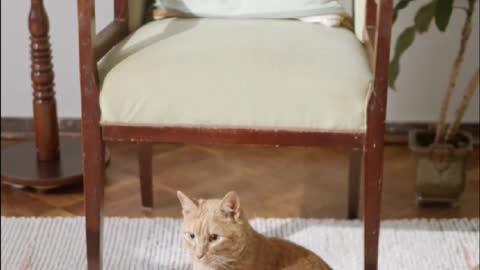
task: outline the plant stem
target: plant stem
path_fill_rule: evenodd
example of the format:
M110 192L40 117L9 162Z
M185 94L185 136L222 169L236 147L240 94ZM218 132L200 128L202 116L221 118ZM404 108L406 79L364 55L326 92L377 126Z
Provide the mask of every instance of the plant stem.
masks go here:
M449 108L449 104L457 82L460 68L464 60L464 55L467 44L471 33L472 25L471 21L473 12L467 12L467 16L463 27L460 48L458 52L453 66L448 85L445 96L444 96L441 107L439 120L437 126L435 139L435 143L443 143L445 140L446 122L446 118Z
M455 119L453 123L449 128L446 136L446 140L449 141L455 137L460 125L462 119L471 99L473 96L479 85L480 75L480 69L479 67L473 75L468 84L463 97L460 105L456 113Z

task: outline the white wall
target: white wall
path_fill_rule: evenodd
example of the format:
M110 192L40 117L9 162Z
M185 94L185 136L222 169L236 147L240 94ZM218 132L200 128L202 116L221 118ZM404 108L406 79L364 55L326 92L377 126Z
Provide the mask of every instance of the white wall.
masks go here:
M418 38L401 62L402 72L397 81L398 91L390 91L388 113L389 121L401 122L405 121L413 122L436 121L439 105L446 86L453 59L458 48L459 38L464 16L460 11L454 11L452 23L447 34L443 34L433 31ZM1 116L32 117L30 76L27 20L30 1L1 0L1 37L2 41L1 52ZM50 33L53 52L59 117L80 117L80 108L76 6L76 0L45 0L46 9L49 14L51 29ZM458 104L458 98L479 60L479 18L477 4L474 20L474 27L466 55L466 59L454 104ZM402 13L393 30L394 41L402 29L413 22L414 12L427 0L418 0ZM97 30L106 25L112 17L112 0L97 1ZM479 122L479 98L478 91L465 116L465 122Z
M388 117L389 121L436 121L439 110L440 104L448 83L452 64L458 51L462 27L465 20L464 12L457 9L453 13L447 34L438 32L433 21L428 33L417 37L414 43L404 56L401 62L401 73L397 80L397 91L389 91ZM477 2L475 14L473 18L473 29L465 56L465 61L460 76L456 94L452 102L451 117L459 102L461 95L474 71L479 67L479 7ZM413 23L414 16L419 7L425 4L426 0L418 0L413 2L399 17L393 28L393 43L404 28ZM477 91L469 107L464 119L465 122L479 122L479 96ZM458 6L465 5L467 1L457 0Z
M30 71L28 16L31 1L23 0L1 0L1 89L1 117L32 117L33 112L32 103ZM52 46L55 77L57 106L59 117L80 117L80 100L78 60L78 44L77 11L76 0L43 0L50 20L50 41ZM113 17L113 0L96 1L97 26L98 31L107 25Z

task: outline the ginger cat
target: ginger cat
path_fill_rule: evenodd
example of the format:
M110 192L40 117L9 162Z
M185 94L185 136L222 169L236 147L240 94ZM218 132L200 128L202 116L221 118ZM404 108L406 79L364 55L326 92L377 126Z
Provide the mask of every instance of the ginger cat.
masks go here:
M182 226L183 240L184 245L191 255L193 270L332 270L320 257L310 251L293 243L281 239L265 237L254 230L250 225L240 206L240 200L235 192L229 192L222 200L216 199L194 201L178 190L177 195L182 206L184 219Z

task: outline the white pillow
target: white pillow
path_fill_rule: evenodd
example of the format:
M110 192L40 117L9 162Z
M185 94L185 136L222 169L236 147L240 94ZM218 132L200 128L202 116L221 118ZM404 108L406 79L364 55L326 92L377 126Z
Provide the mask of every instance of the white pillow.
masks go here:
M170 11L196 17L229 18L256 18L275 19L298 18L322 15L342 14L346 13L345 10L338 0L155 0L155 6L166 11Z

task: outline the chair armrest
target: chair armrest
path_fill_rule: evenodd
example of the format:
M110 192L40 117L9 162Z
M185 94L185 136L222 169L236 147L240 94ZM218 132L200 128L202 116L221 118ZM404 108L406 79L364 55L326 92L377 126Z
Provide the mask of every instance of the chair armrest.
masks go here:
M365 36L368 40L365 44L369 53L369 59L374 75L372 87L373 87L368 103L367 118L367 122L369 127L367 133L367 147L374 147L381 142L376 140L384 134L388 85L390 53L391 32L392 28L393 0L368 0L367 12L367 16L365 31ZM373 24L372 15L375 20Z
M82 89L82 93L85 88L83 84L91 83L92 79L95 82L97 78L96 69L96 62L94 50L94 43L96 38L95 25L95 0L78 0L77 3L79 43L79 57Z
M367 49L369 45L374 53L371 62L372 67L375 75L374 88L381 91L386 91L388 87L388 78L389 70L390 52L391 34L392 26L393 4L393 0L375 0L376 4L376 22L374 27L367 24L369 20L367 17L366 35L370 41L367 43ZM369 14L368 9L366 14Z
M79 38L80 62L83 66L88 65L96 71L96 63L115 45L128 35L128 22L123 16L125 12L120 7L125 7L124 1L115 1L115 19L97 34L95 28L95 0L78 0L78 16ZM90 60L93 58L94 61Z
M79 39L79 54L81 94L82 120L82 137L86 138L92 135L97 136L95 132L97 126L100 120L99 93L97 64L94 53L95 29L95 9L93 0L77 0L78 23Z
M390 49L391 30L392 26L393 4L393 0L365 0L366 4L364 25L362 34L364 46L366 47L369 63L371 68L375 75L375 79L377 79L377 75L382 74L382 80L388 80L388 76L383 76L383 74L388 75L388 68Z
M115 0L115 20L111 23L97 35L95 25L95 0L77 0L78 25L79 41L79 54L80 72L82 119L82 136L88 137L87 133L91 133L97 137L98 126L100 119L98 69L97 71L97 61L124 37L128 35L128 17L126 14L128 0Z
M114 20L103 29L97 34L94 43L94 47L95 61L97 62L114 46L127 36L129 32L127 22L119 20Z

